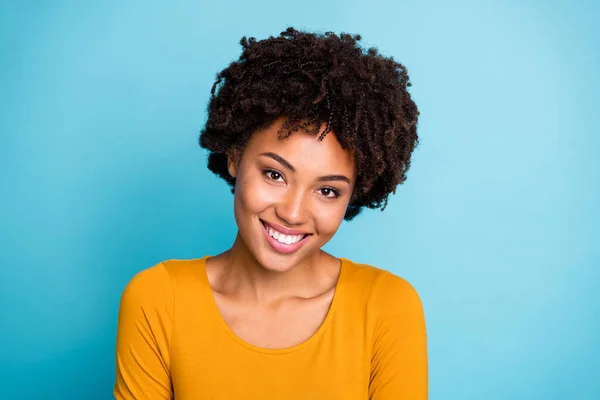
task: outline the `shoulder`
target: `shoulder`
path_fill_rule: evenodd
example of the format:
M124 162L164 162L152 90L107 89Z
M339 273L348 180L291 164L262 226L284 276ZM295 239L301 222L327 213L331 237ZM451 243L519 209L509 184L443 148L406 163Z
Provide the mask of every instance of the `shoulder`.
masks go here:
M168 308L172 306L175 288L183 283L196 279L200 276L199 271L200 264L205 259L199 259L181 260L171 259L160 262L155 265L136 273L127 284L123 292L121 302L137 307L148 308Z
M380 314L396 314L400 313L419 314L423 314L422 305L420 297L412 284L405 279L387 270L372 265L355 263L349 260L345 260L348 266L348 275L352 277L348 280L354 281L361 285L363 290L368 291L368 308L371 313Z
M421 303L420 297L414 287L405 279L385 270L381 270L374 282L371 294L371 298L375 304L378 302L383 302L389 305L392 304L402 304L406 306L413 305L420 305Z
M348 259L342 258L344 279L347 285L351 285L356 287L356 290L360 290L361 292L370 291L370 288L383 270L380 269L371 265L358 263Z
M371 292L368 309L372 316L375 324L375 332L385 335L385 332L396 332L393 334L399 338L406 338L407 336L416 335L423 338L426 336L425 319L423 307L420 297L414 287L406 280L390 272L382 270L374 284Z
M121 309L135 309L162 308L168 305L172 298L172 286L170 277L163 263L162 262L136 273L130 280L123 291L121 299Z

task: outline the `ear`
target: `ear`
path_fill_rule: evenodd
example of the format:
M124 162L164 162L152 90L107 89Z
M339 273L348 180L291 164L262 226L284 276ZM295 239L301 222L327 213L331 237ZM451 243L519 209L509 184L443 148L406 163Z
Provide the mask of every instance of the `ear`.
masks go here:
M238 164L239 159L238 155L236 151L232 151L228 153L227 157L228 171L231 177L235 178L237 174Z

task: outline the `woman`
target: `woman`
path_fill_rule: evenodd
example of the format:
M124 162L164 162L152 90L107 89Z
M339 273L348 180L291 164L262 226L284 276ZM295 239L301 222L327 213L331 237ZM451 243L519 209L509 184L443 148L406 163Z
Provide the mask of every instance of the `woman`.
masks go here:
M424 316L418 295L406 281L381 269L333 256L320 249L333 237L343 219L352 220L364 207L384 209L389 195L405 180L412 152L417 142L417 109L408 92L409 80L404 66L380 55L374 48L365 52L358 46L359 36L308 33L289 28L279 36L260 41L242 38L243 55L219 74L211 93L206 126L200 137L200 145L209 151L208 168L234 187L234 211L239 233L230 249L216 256L189 260L168 260L136 275L124 290L119 316L117 347L117 380L114 391L116 399L427 399L427 361ZM376 240L377 232L367 232L364 240Z

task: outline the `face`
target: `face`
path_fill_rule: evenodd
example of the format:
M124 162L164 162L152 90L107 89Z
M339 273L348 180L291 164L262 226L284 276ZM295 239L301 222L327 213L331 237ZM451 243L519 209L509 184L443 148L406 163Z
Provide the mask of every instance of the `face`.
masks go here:
M234 208L240 238L259 264L268 270L285 271L318 254L321 247L331 239L341 224L354 187L355 177L355 165L352 153L342 148L332 131L323 140L299 130L283 140L278 139L278 131L285 119L280 118L267 128L254 133L240 157L229 157L229 174L236 177Z

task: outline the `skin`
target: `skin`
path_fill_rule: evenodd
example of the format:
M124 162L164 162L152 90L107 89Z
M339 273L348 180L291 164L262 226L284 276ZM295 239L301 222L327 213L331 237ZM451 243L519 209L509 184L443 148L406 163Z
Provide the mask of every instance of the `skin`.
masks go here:
M284 348L302 343L316 332L326 316L333 297L340 270L340 260L320 249L334 236L342 221L354 187L356 172L353 154L342 147L332 131L321 142L315 137L299 130L284 140L278 139L277 133L285 118L279 118L270 126L253 134L242 154L229 156L229 173L236 178L234 210L238 231L234 244L229 250L207 260L207 273L214 297L222 317L233 332L248 343L265 348ZM290 254L278 253L268 244L261 220L310 234L301 248Z

